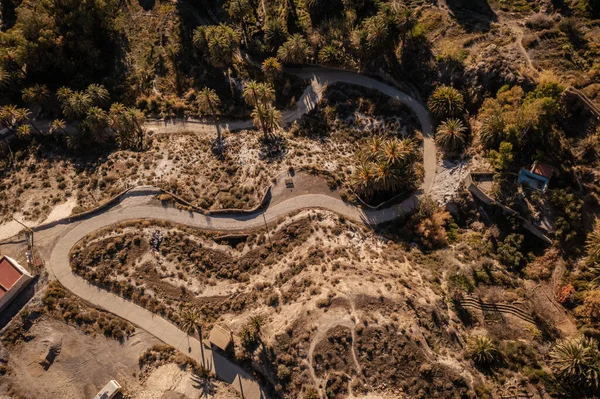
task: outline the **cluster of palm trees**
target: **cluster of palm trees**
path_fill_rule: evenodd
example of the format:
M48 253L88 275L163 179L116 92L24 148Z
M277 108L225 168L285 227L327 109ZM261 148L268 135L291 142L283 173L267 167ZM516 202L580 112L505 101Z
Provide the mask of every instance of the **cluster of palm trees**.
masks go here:
M106 108L111 98L107 90L102 85L90 84L85 91L75 91L65 87L58 89L57 98L63 114L74 127L71 132L66 130L67 122L63 119L58 119L52 122L51 130L56 132L61 131L66 134L67 144L70 148L75 149L89 146L98 143L105 142L114 132L118 145L124 149L142 150L144 145L145 131L143 127L145 120L143 113L135 108L125 106L119 103L113 103L107 112Z
M31 128L35 129L39 133L41 133L37 127L32 123L31 114L29 110L30 109L18 107L14 105L7 105L0 107L0 123L15 134L18 137L22 139L28 139L31 133Z
M441 122L436 132L436 144L445 151L449 153L457 153L464 149L467 139L467 128L462 118L465 108L464 98L460 92L451 86L439 86L430 97L428 104L430 110Z
M272 138L272 134L275 129L281 126L282 120L282 113L276 109L273 104L275 100L275 92L272 86L267 83L263 83L252 80L246 84L243 93L243 98L247 104L254 107L253 111L251 115L256 127L262 130L264 142L268 142ZM222 150L222 138L219 120L221 101L215 90L210 88L205 87L196 95L199 114L202 116L207 116L211 118L215 124L217 132L217 147Z
M275 100L275 92L272 86L268 83L253 81L247 83L243 93L244 100L249 105L254 107L252 114L253 121L256 127L262 130L263 134L263 140L267 143L272 137L273 131L281 126L282 120L282 113L274 107L273 103Z
M414 183L416 176L414 162L418 155L416 147L411 140L392 138L385 140L378 136L374 136L362 150L357 153L358 164L351 178L351 183L356 194L360 195L364 199L368 199L379 193L394 193L406 188Z

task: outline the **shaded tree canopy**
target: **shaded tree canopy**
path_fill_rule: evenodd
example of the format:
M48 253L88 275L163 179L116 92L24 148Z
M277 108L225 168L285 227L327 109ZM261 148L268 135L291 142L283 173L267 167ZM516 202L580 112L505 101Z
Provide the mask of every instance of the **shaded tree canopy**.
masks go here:
M118 35L115 26L115 17L120 3L116 0L25 0L17 9L17 17L15 25L7 31L0 34L0 67L19 78L38 83L46 82L55 87L64 84L74 87L83 87L88 83L110 74L117 48Z

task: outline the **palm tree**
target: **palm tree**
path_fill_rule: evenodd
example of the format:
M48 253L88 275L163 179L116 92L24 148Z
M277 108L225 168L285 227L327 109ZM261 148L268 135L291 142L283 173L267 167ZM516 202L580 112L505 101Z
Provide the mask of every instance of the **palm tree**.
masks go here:
M341 52L339 48L331 44L329 44L320 49L318 55L319 63L325 65L338 65L342 64L342 56Z
M370 54L370 46L368 40L368 35L366 29L362 28L354 30L351 35L351 41L355 51L357 52L360 58L364 60L367 59Z
M18 128L25 122L29 123L40 135L41 132L32 122L29 115L29 110L25 108L20 108L16 106L11 104L12 105L7 105L0 108L0 122L1 122L14 132L17 133ZM29 133L24 135L25 130L23 128L21 131L21 138L29 137Z
M367 157L369 160L373 160L377 159L380 155L382 149L383 143L383 141L380 136L374 136L368 141L367 146L368 152Z
M270 48L272 50L279 48L286 41L288 37L288 33L283 24L279 18L269 18L266 24L265 33L265 40L267 44Z
M480 109L478 117L481 123L481 127L479 133L480 141L485 148L497 148L503 138L506 125L501 104L495 99L486 99Z
M5 88L8 86L10 80L10 76L9 72L4 69L0 67L0 88L4 89Z
M351 181L355 191L358 194L366 197L370 197L374 191L376 180L375 172L373 168L373 164L365 160L362 160L357 167L352 176Z
M22 90L22 97L23 101L29 104L41 104L49 98L49 92L47 86L45 85L36 84L36 85L26 88Z
M564 380L584 389L588 389L597 390L600 384L600 351L599 353L597 342L591 338L580 336L581 337L567 339L559 341L550 352L551 365L555 373Z
M364 24L366 35L366 40L372 53L373 54L378 51L387 47L391 47L389 27L385 18L383 18L379 15L376 15L365 20Z
M402 184L402 179L397 168L396 168L390 163L383 161L379 161L381 162L376 163L374 169L375 183L375 187L379 190L386 191L390 191L394 192L400 188Z
M133 107L126 107L120 103L113 103L109 111L110 127L116 133L119 146L124 149L130 149L139 151L143 149L145 136L145 130L143 126L145 119L143 112Z
M23 114L16 105L11 104L0 107L0 121L8 128L14 131L18 126L18 125L24 121Z
M488 366L495 362L499 358L499 353L495 345L489 337L481 335L475 335L470 338L468 342L468 352L470 357L480 366Z
M248 41L247 22L251 16L253 11L252 6L248 0L231 0L227 7L227 11L229 16L237 25L241 27L243 34L244 42L247 47L248 45Z
M85 133L91 133L93 138L94 142L103 142L106 138L106 130L109 126L109 120L108 113L102 109L95 106L91 106L88 110L85 117L81 125L80 125Z
M57 90L56 95L58 100L62 103L67 101L69 97L73 94L73 92L70 88L66 87L62 87Z
M198 108L200 115L210 115L214 122L217 132L217 144L220 149L221 145L221 134L217 116L221 105L221 101L215 90L205 87L200 92L197 99L198 103Z
M20 139L24 140L28 140L31 136L31 129L30 125L28 125L24 124L17 127L16 132L16 136Z
M504 119L501 115L490 115L481 121L482 123L479 133L480 140L482 144L485 148L495 148L499 145L502 140L505 126L506 126Z
M460 117L464 110L465 105L463 95L451 86L440 86L434 91L429 100L428 104L430 109L438 118L443 119Z
M55 119L57 120L52 121L50 128L50 133L54 133L60 130L64 133L66 134L66 123L64 120L60 119Z
M305 62L308 57L310 49L308 43L301 34L294 34L280 47L277 52L277 59L283 63L294 64L300 64Z
M238 52L240 39L238 34L230 27L222 23L218 25L213 25L206 27L201 26L195 30L193 37L193 42L195 46L205 51L209 63L218 68L230 66L233 60L233 56Z
M402 142L396 139L392 139L385 142L382 146L380 154L381 161L391 164L389 165L398 165L404 162L408 156L407 148L402 144Z
M83 92L77 91L74 92L69 90L58 93L63 113L69 118L76 119L80 119L84 117L93 104L93 101L89 94Z
M22 121L26 121L30 126L34 128L37 133L41 135L42 133L33 122L33 121L30 116L30 112L29 109L25 108L19 108L16 110L17 114L17 118Z
M263 104L268 104L272 103L275 99L275 93L273 89L269 84L265 83L259 83L251 79L247 84L244 90L243 95L244 99L248 105L255 106L260 103Z
M593 230L588 234L586 241L586 249L590 262L596 262L600 261L600 219L596 219Z
M262 65L262 71L268 81L273 82L278 81L280 76L282 72L282 66L280 62L274 57L270 57L265 60Z
M93 104L102 105L106 104L110 100L110 96L108 91L103 85L95 84L91 84L86 88L86 93L91 99L95 103Z
M273 130L280 127L282 122L282 113L269 104L262 104L260 103L255 106L254 110L251 115L253 119L254 125L261 128L263 132L263 140L268 141Z
M466 136L465 134L466 128L460 119L450 119L443 122L438 128L435 139L437 145L447 151L451 152L460 150L464 145L466 140Z
M418 19L412 9L407 7L402 7L401 11L399 11L399 17L400 21L399 25L401 38L402 48L403 53L406 47L407 39L408 35L413 32L418 22Z
M190 337L197 333L199 337L201 349L203 345L202 342L202 328L201 317L198 311L195 307L191 307L184 310L181 317L181 321L180 325L183 331L187 334L188 338L188 346L190 351L191 349L189 342Z

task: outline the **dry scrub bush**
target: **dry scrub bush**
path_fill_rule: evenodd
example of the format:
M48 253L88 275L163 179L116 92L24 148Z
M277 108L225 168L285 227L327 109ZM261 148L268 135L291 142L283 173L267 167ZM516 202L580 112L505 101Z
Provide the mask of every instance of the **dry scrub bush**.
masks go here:
M423 245L429 248L434 248L444 246L448 244L448 237L445 228L447 222L451 219L451 215L445 209L441 208L429 197L422 197L419 208L413 219L415 226L414 230Z
M536 13L529 18L525 23L526 27L533 30L540 30L549 29L554 26L554 21L551 17L546 14L540 13Z

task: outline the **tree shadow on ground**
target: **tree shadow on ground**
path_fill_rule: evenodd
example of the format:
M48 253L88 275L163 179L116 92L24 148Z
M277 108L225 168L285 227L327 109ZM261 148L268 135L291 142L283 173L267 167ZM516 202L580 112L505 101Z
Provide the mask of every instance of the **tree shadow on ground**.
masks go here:
M277 160L281 160L287 153L287 143L285 137L279 136L271 136L268 140L262 139L260 141L262 145L261 146L259 155L260 159L265 160L270 163Z
M216 387L211 377L194 374L192 377L193 387L196 389L200 390L200 398L209 398L213 396L216 391Z
M139 0L139 3L142 8L146 11L148 11L154 8L156 2L154 1L156 0Z
M447 0L448 7L453 14L459 24L468 32L485 32L489 31L492 22L497 22L497 15L488 4L487 0Z

